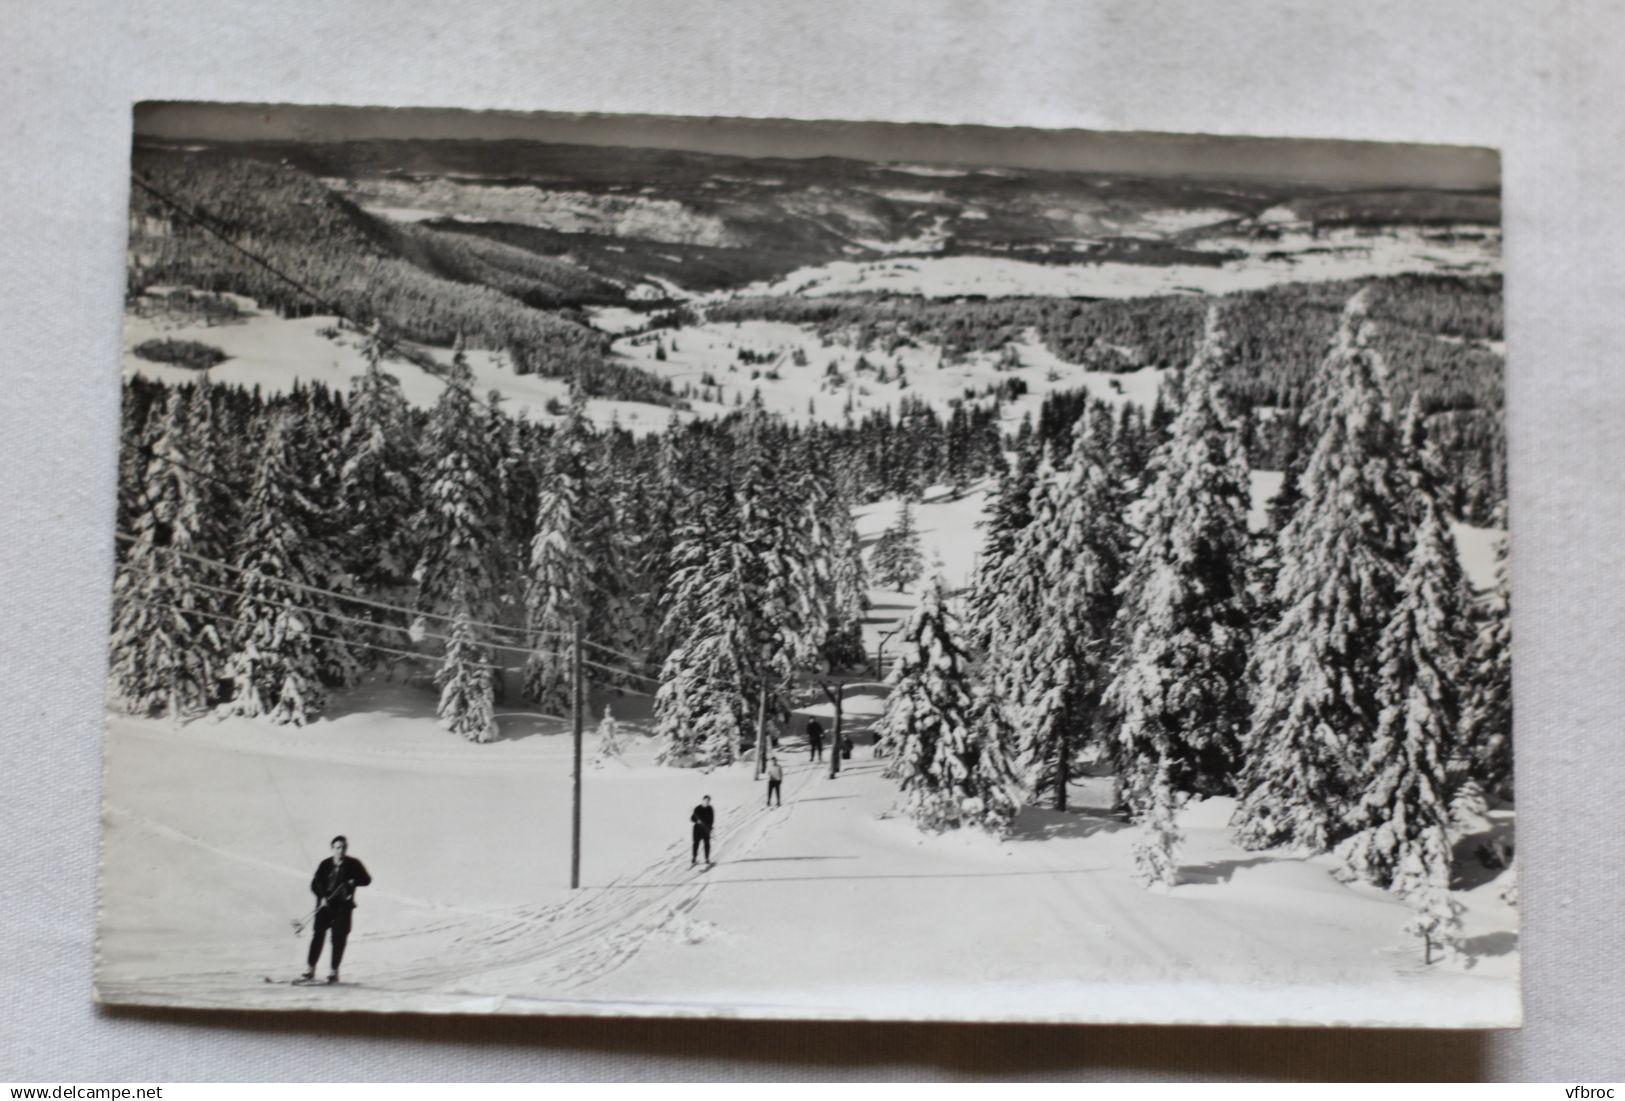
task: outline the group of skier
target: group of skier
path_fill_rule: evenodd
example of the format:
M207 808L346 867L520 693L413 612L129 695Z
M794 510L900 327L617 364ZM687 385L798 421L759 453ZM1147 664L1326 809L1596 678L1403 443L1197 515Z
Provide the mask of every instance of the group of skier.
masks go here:
M352 923L356 890L373 882L363 862L348 854L348 839L340 834L330 841L331 855L320 862L310 883L310 889L317 901L313 912L312 937L307 955L307 968L297 981L314 983L318 964L330 933L332 944L327 983L337 983ZM711 798L707 794L691 813L691 866L696 865L703 849L706 866L712 866L711 846L716 817ZM768 759L765 770L767 782L767 806L782 805L783 766L774 753ZM817 719L810 719L806 729L810 763L823 760L824 731ZM850 756L852 741L842 736L840 750L844 756Z

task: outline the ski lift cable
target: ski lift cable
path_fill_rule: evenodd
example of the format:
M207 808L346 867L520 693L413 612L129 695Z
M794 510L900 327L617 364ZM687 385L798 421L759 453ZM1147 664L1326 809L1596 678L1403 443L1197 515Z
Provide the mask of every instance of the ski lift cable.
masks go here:
M583 639L582 644L602 652L608 653L622 658L644 668L650 667L650 663L633 655L601 643Z
M318 608L266 596L253 596L238 590L196 581L187 581L189 586L243 600L252 600L262 604L286 607L316 617L334 620L366 628L393 630L408 633L410 629L394 624L357 618ZM482 641L478 644L487 649L529 655L561 656L563 651L508 646ZM422 637L445 642L453 641L448 636L425 631L420 633ZM153 576L155 572L149 567L131 566L127 562L120 568L127 568ZM260 575L261 580L277 583L283 579Z
M455 617L420 611L406 606L377 601L286 579L257 575L263 581L400 614L409 618L425 618L452 623ZM158 551L172 554L241 574L253 572L244 568L216 559L171 547L154 547ZM496 631L520 634L532 633L525 628L470 620L470 625ZM637 677L651 683L658 683L658 679L634 670L584 662L606 671ZM311 614L324 615L369 627L389 626L374 621L362 620L306 607ZM647 664L623 652L599 643L583 640L583 644L625 658L642 666ZM489 648L519 653L541 653L533 647L517 647L494 643L481 643ZM192 583L227 595L242 596L240 592L200 582ZM562 631L536 632L537 637L559 641L566 637ZM139 542L138 537L125 532L115 532L116 538L129 543ZM446 641L445 636L426 632L426 636ZM119 564L121 568L128 566L128 562Z
M605 665L583 658L581 663L585 667L593 668L611 674L628 676L645 682L657 685L660 683L658 679L634 672ZM648 694L639 692L639 696Z
M430 655L307 631L302 636L313 640L329 642L346 647L379 652L401 657L432 661L444 660ZM152 600L136 595L127 598L145 606L165 609L185 615L194 615L238 626L254 622L225 614L197 609L189 609L170 603ZM612 674L638 677L635 673L603 665L583 659L582 665ZM481 662L469 662L470 667L490 672L502 673L507 671L505 667ZM652 694L621 686L620 691L647 698L655 698ZM564 657L568 655L562 651L541 651L549 656ZM475 646L482 649L491 647L475 642ZM304 607L294 609L309 612Z
M430 655L306 631L303 637L313 640L329 642L351 648L373 651L400 657L431 661L443 660ZM189 609L173 604L131 595L126 598L145 606L169 610L185 615L193 615L234 625L243 625L252 622L228 615L199 609ZM650 683L659 684L658 680L625 670L582 659L582 665L608 674L629 676ZM1157 725L1149 722L1134 722L1117 721L1107 724L1115 728L1140 728ZM491 672L506 672L505 667L478 662L469 662L469 667ZM618 685L617 690L632 695L654 699L654 694ZM566 656L560 651L543 651L554 656ZM485 644L475 643L475 647L486 648ZM299 607L295 610L310 612L305 608Z
M394 610L413 617L421 616L449 621L453 618L382 603L359 597L311 587L315 591L340 599L388 610ZM212 480L240 493L240 488L228 480L210 473L198 470L169 456L158 454L148 447L143 449L150 459L157 459L186 470L194 475ZM650 664L637 656L596 641L583 640L583 645L608 653L646 668ZM496 630L518 633L530 633L527 628L476 622L474 625ZM231 570L238 568L222 561L191 556ZM565 632L542 632L545 637L564 639ZM136 537L122 532L116 533L118 538L133 542ZM281 579L266 579L282 583ZM173 548L157 548L163 550L173 550Z
M400 605L391 604L285 579L267 577L265 580L292 588L387 611L395 612L413 619L421 618L449 623L455 622L456 617L423 611ZM244 568L216 559L171 547L154 547L153 549L221 568L238 574L249 572ZM527 634L526 628L469 620L470 625L494 631ZM115 531L115 539L134 544L140 541L138 537L127 532ZM565 637L562 632L539 632L542 637L557 639Z
M659 679L636 671L582 659L582 664L609 674L634 678L652 684L659 684ZM389 627L375 621L363 620L317 609L304 605L290 604L289 607L315 617L325 616L366 627ZM507 646L498 643L478 642L482 648L527 655L566 656L566 651ZM240 572L249 572L212 559L171 548L157 548L214 565L221 566ZM341 639L329 639L349 645L365 646L407 656L422 657L427 655L381 647L373 644ZM264 580L335 596L344 595L282 579L259 576ZM194 581L190 583L210 591L241 598L244 594L227 588ZM410 609L367 601L362 602L410 615L414 614ZM450 642L447 636L427 632L425 637ZM270 602L267 597L248 597L263 602ZM558 633L549 633L544 637L559 638ZM207 615L213 614L193 609L196 614ZM141 600L146 603L153 603L132 595L131 599ZM473 626L488 626L471 620ZM131 568L126 562L119 568ZM132 538L121 533L120 538ZM343 599L361 599L344 596ZM500 628L508 630L519 630L516 628Z
M428 655L386 647L376 644L360 642L305 631L303 638L328 642L354 648L376 651L402 657L426 660L436 660ZM188 609L181 606L130 595L129 599L146 606L165 609L185 615L194 615L236 625L243 625L250 622L224 614L195 609ZM489 671L500 672L503 667L480 663L469 663L472 667Z

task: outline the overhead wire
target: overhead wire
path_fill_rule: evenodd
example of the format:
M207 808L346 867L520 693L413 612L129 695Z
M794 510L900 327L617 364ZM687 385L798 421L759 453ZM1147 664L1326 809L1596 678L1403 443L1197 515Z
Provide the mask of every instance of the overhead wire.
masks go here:
M189 579L188 586L243 600L252 600L266 605L286 607L316 616L366 628L400 631L409 635L414 634L409 627L373 620L364 619L268 596L255 596L238 590ZM480 640L479 645L486 649L529 655L560 656L562 651L541 649L536 647L515 647ZM421 637L451 643L450 636L424 631L415 633ZM257 574L259 580L280 584L282 579ZM153 573L150 568L132 567L139 572Z
M254 574L257 579L298 589L355 601L408 616L423 614L407 607L368 600L285 579ZM315 617L324 617L368 628L391 628L390 624L348 616L303 604L288 602L287 606ZM615 676L622 676L658 685L659 679L638 671L591 661L584 658L581 664ZM500 643L480 641L476 644L486 649L525 655L567 656L564 650L508 646ZM166 547L157 549L210 565L243 573L253 572L204 556ZM247 595L237 590L192 580L192 585L204 590L265 603L272 603L271 598ZM407 656L422 657L427 655L395 650L353 640L332 639L350 645L364 645ZM502 630L518 631L524 629L490 624L469 620L471 626L485 627L494 626ZM424 631L423 636L445 642L452 640L447 636ZM545 632L542 637L557 639L564 637L558 632ZM214 614L195 609L176 609L203 615ZM132 599L150 603L143 598L132 595ZM134 539L124 533L118 533L120 538ZM122 568L142 569L123 563ZM406 630L397 626L391 629Z
M171 547L154 547L157 551L175 555L240 574L252 574L258 580L395 612L411 618L424 617L453 622L457 618L419 611L407 606L390 604L282 578L268 576L212 558ZM307 612L369 628L387 628L392 625L344 615L303 605L293 605ZM628 676L658 685L659 679L638 671L583 660L583 664L614 674ZM488 649L524 654L543 654L562 657L563 651L511 646L493 642L480 642ZM249 597L237 590L194 581L195 586L230 596L267 601L266 597ZM470 626L519 633L531 633L526 628L468 620ZM623 651L584 640L582 644L628 658ZM566 637L562 631L534 632L536 637L559 640ZM423 631L422 636L442 641L451 641L447 636ZM119 531L115 537L127 541L135 541L136 537Z
M346 647L379 652L401 657L428 661L441 660L432 655L398 649L378 644L305 630L302 637ZM185 615L193 615L237 626L251 625L256 622L224 613L186 607L131 594L125 598L148 607L162 608ZM625 670L582 659L582 665L616 676L625 676L658 684L656 680ZM564 651L519 651L509 647L496 646L476 640L471 645L481 649L493 649L558 657L568 656ZM507 667L480 662L468 662L469 667L497 673L506 672ZM300 605L289 605L293 609L318 619L330 613ZM652 694L623 686L614 686L620 691L653 699Z
M593 641L584 639L583 645L624 659L644 668L650 668L652 664L644 659L607 645Z
M455 624L457 617L383 602L287 579L256 574L264 580L287 587L404 615L410 619L423 618ZM158 552L168 553L240 574L254 572L221 560L172 547L154 547ZM467 624L487 630L557 639L566 637L563 632L554 631L532 632L525 628L511 625L504 625L469 619ZM127 532L117 531L114 538L130 543L139 542L139 538Z
M611 674L628 676L652 684L659 685L659 679L650 677L630 671L605 665L583 658L581 662L583 666L596 669Z
M128 599L149 607L163 608L185 615L193 615L241 626L253 622L225 614L181 606L130 594ZM410 651L400 650L373 643L363 642L306 631L303 637L345 646L371 650L408 658L427 659L432 656ZM472 667L495 672L503 671L503 667L481 663L469 662Z

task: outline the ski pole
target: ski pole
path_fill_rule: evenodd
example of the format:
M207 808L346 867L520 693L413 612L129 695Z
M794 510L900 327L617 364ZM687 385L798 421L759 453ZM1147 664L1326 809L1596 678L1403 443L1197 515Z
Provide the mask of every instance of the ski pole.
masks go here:
M296 920L293 924L295 935L302 935L305 927L323 907L338 898L342 890L342 885L327 896L318 902L313 910L300 919Z

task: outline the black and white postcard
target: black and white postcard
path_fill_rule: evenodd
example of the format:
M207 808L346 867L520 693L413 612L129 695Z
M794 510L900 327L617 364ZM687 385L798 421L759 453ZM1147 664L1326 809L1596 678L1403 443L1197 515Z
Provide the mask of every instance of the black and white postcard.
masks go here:
M106 1003L196 1007L585 1015L1509 1027L1521 1021L1512 734L1499 158L1492 150L1299 140L895 125L198 104L139 105L132 154L96 996Z

